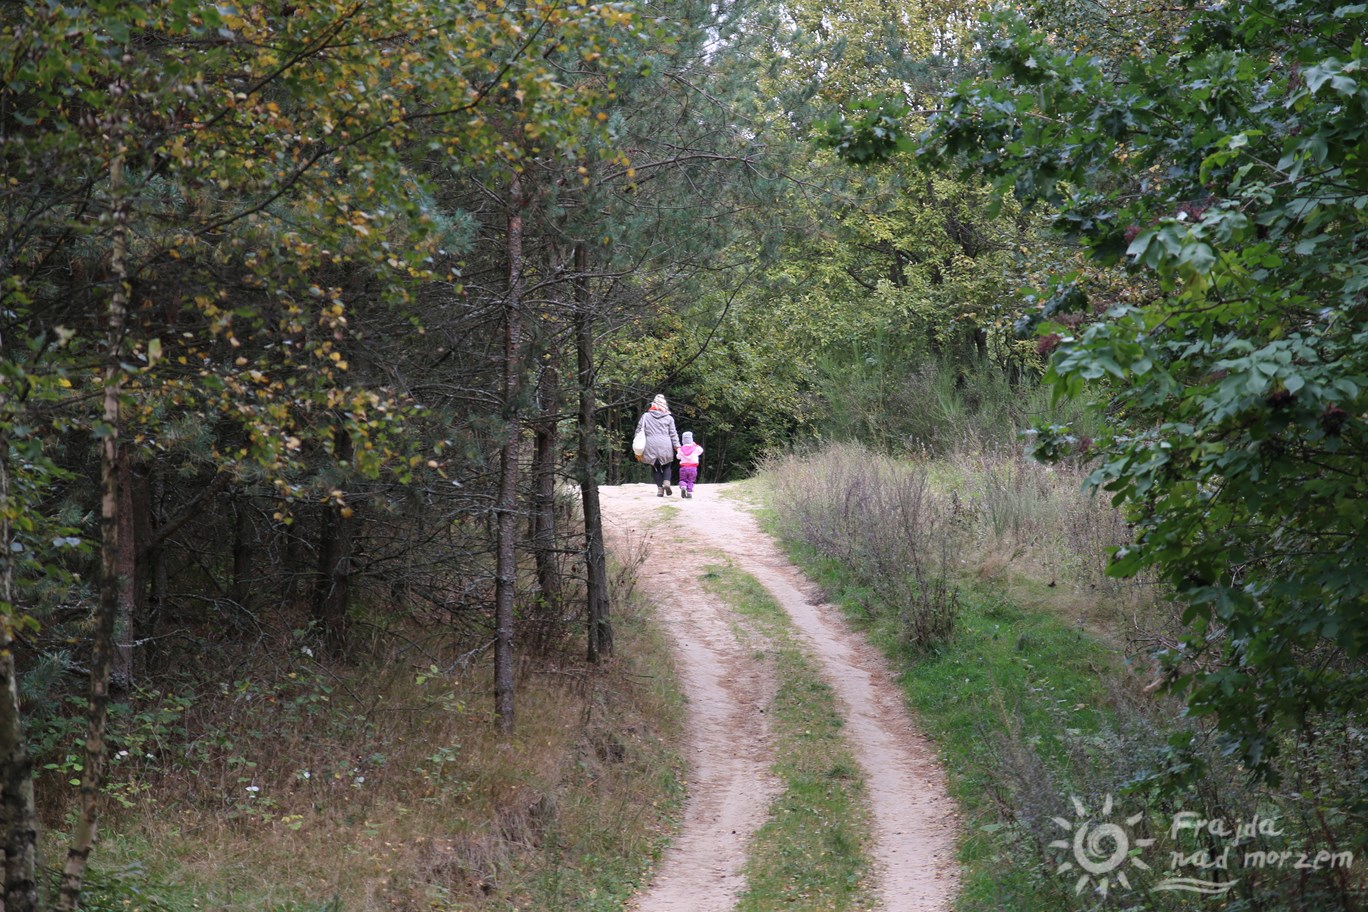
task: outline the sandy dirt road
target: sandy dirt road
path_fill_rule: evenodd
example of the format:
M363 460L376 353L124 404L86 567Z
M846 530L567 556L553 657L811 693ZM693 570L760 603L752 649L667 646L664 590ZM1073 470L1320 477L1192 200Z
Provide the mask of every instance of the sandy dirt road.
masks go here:
M779 786L769 770L772 752L765 709L774 688L752 650L737 641L730 609L702 589L697 574L720 553L757 579L783 607L839 699L852 751L865 774L872 820L873 891L879 912L930 912L949 909L958 883L955 856L956 818L933 747L915 730L884 660L844 623L835 607L822 603L813 586L791 565L726 485L699 486L694 499L658 498L653 485L636 484L600 489L610 547L650 547L640 577L673 637L689 706L688 750L688 797L680 833L662 860L652 884L632 907L637 912L727 912L745 887L742 871L748 840L762 822Z

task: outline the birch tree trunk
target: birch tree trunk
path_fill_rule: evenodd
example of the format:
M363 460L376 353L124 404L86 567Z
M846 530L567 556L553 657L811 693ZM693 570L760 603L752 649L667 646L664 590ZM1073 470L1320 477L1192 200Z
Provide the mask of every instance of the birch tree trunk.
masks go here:
M596 367L594 361L594 324L587 279L587 250L582 241L575 246L575 328L578 382L578 434L576 473L581 492L586 541L586 590L588 625L587 660L595 664L613 652L613 644L601 510L597 480L598 463L597 456Z
M107 346L103 385L103 415L101 459L101 543L100 598L92 651L87 733L75 828L64 867L56 907L59 912L73 912L77 909L90 854L96 842L100 805L99 796L105 765L110 676L115 652L115 625L121 609L120 562L120 398L123 382L122 353L128 297L126 257L128 238L124 177L125 142L121 137L110 167L111 215L113 219L110 265L113 284L107 311Z
M499 730L505 734L512 733L515 724L514 617L516 589L516 550L519 467L521 432L519 400L521 389L523 338L523 233L522 210L524 198L520 176L516 172L510 182L507 227L507 246L509 278L504 310L503 397L506 428L501 455L500 481L495 506L497 524L495 622L495 709Z

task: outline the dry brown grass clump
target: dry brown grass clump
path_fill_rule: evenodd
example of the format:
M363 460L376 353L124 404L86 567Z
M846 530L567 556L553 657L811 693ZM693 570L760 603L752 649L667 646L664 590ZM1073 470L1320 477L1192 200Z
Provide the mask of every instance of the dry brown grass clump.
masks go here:
M931 489L925 471L854 446L836 446L805 458L790 457L772 462L763 472L773 489L775 509L796 538L825 558L858 569L857 576L867 584L866 612L895 618L899 637L914 649L926 649L947 638L954 630L958 598L952 561L953 515Z
M97 873L136 865L165 908L430 912L488 907L571 908L590 890L627 892L655 850L674 799L679 708L671 695L668 651L644 614L621 599L616 624L620 658L598 668L585 666L576 641L524 665L519 681L516 734L500 738L491 713L492 674L485 653L417 628L382 640L407 643L373 655L361 665L337 663L302 644L262 652L230 682L145 693L123 719L109 789L114 804L94 863ZM50 833L59 832L67 796L56 776L42 780Z
M955 585L975 580L1022 604L1043 606L1113 641L1161 637L1173 629L1172 609L1155 585L1147 579L1119 580L1105 575L1109 552L1129 541L1130 529L1119 511L1084 487L1085 472L1073 466L1044 466L1018 450L963 451L915 461L891 459L854 444L838 444L807 455L777 458L765 466L763 476L773 489L776 509L793 535L825 557L859 569L858 577L875 580L868 597L905 612L920 599L935 598L946 604ZM926 635L948 628L937 622Z

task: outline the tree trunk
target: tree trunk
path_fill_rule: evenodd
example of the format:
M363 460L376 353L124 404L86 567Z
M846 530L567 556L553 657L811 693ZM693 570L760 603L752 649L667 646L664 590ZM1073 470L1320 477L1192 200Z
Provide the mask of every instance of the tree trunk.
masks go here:
M510 181L507 229L507 249L509 264L509 279L504 311L505 337L503 371L503 402L506 427L501 456L500 482L495 507L497 523L495 618L495 709L499 730L506 735L514 729L515 678L513 645L516 586L516 548L520 442L521 434L519 401L521 385L523 338L523 227L521 211L524 201L520 177L516 173Z
M557 524L555 512L555 486L559 445L558 420L560 400L559 377L555 362L546 363L541 376L539 414L533 425L534 441L533 469L535 481L531 527L531 545L536 563L539 587L544 604L542 609L553 617L559 617L559 608L562 601L562 581L557 551Z
M12 509L9 464L9 442L7 434L0 433L0 817L4 878L1 909L5 912L36 912L39 902L36 879L37 820L32 775L32 761L28 751L18 693L18 682L13 651L15 636L15 592L11 546L13 531L10 521ZM0 421L4 421L5 391L0 380Z
M709 460L711 466L714 470L714 481L721 481L724 472L733 435L729 430L722 438L715 456Z
M134 471L127 451L120 446L117 483L118 497L117 512L119 552L118 557L118 607L115 626L110 685L113 693L126 694L131 691L135 681L135 655L136 620L138 613L138 541L135 533L134 482Z
M575 326L578 380L578 440L576 473L581 492L586 542L586 591L588 624L587 659L594 664L613 653L613 644L601 510L597 480L598 464L598 449L596 401L596 369L594 361L594 323L587 282L587 253L584 243L578 243L575 249Z
M131 537L136 546L126 558L131 568L133 582L130 595L130 624L128 638L133 681L141 680L148 667L149 651L146 646L152 624L152 600L155 584L151 559L155 549L153 544L156 530L158 504L154 500L156 470L141 462L132 466L130 485L131 497Z
M233 574L229 596L244 614L250 614L252 609L251 600L251 571L253 552L253 543L255 532L250 510L251 506L249 499L245 494L240 494L234 502Z
M63 871L56 908L60 912L73 912L78 906L89 857L96 841L105 761L110 679L115 649L115 624L121 609L119 483L121 463L120 426L120 396L123 382L122 351L127 305L127 210L123 199L125 147L121 143L111 162L109 187L113 220L110 264L113 284L107 311L108 336L103 385L103 416L101 458L101 535L100 598L92 651L87 732L76 822Z
M606 480L609 485L621 484L622 480L621 462L619 456L618 448L614 446L609 448L609 454L606 475ZM619 437L618 409L609 410L608 423L609 421L608 433L610 439L616 441Z
M284 552L284 598L294 611L303 610L311 605L313 589L317 587L317 556L310 547L311 543L303 523L296 522L290 525L278 524L273 527L278 538L284 538L278 545Z
M352 567L353 531L352 508L344 504L331 503L324 508L321 524L313 613L328 649L338 656L344 651L349 633L348 615ZM344 428L338 428L335 434L334 456L340 462L349 462L352 455L351 437Z
M166 525L165 506L165 477L162 470L154 465L149 476L149 546L145 556L149 581L147 605L142 627L147 636L155 638L163 618L168 588L166 549L160 534Z

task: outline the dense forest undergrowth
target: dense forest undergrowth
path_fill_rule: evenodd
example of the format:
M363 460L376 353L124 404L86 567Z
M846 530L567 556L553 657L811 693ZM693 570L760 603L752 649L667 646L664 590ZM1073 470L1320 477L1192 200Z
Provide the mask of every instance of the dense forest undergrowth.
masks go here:
M234 909L284 912L465 909L617 909L636 887L663 844L682 795L679 728L682 711L666 645L632 590L635 567L618 564L613 586L621 659L597 665L585 663L581 644L553 631L520 664L519 734L512 740L498 734L489 698L490 661L484 636L453 636L447 626L396 621L392 606L368 618L377 629L344 663L328 656L301 618L259 616L252 638L203 648L239 652L231 680L204 673L190 654L175 673L153 674L112 715L110 770L103 791L111 809L82 900L83 909L177 912L194 909ZM39 799L48 833L43 859L56 858L78 797L66 780L79 771L79 717L54 713L35 720Z

